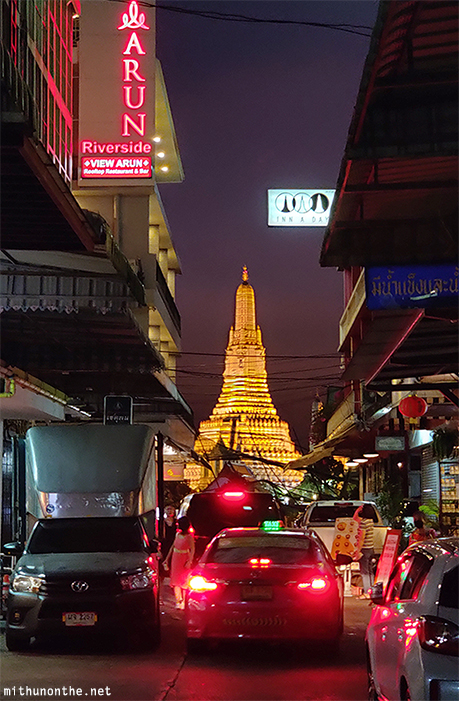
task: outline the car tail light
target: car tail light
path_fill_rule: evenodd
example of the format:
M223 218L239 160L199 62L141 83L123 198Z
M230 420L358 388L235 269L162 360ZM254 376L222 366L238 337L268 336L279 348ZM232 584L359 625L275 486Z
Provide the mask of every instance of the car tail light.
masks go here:
M418 634L421 647L432 652L454 656L459 656L459 627L452 622L436 617L426 616L419 618Z
M327 577L320 576L316 576L305 582L301 582L296 586L301 590L305 590L317 593L323 593L327 591L330 587L330 582Z
M225 491L222 495L224 499L225 499L229 501L240 501L244 499L245 497L245 492L243 491Z
M208 580L201 575L195 575L191 576L188 582L188 586L190 590L196 592L200 592L211 591L217 589L218 585L216 582Z
M272 561L268 558L252 558L248 561L252 568L253 567L268 567L270 566Z

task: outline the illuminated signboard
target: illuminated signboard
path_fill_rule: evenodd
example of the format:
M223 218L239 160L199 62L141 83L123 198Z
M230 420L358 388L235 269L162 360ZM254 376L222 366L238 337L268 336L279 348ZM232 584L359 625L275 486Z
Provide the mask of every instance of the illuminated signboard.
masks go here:
M394 266L372 267L365 269L366 295L366 302L369 309L375 310L380 309L419 308L457 306L459 287L459 267L454 264L433 264L429 265Z
M135 184L140 179L152 178L154 152L155 56L154 31L154 9L140 6L135 0L117 3L109 3L99 0L82 0L80 28L79 123L79 185L88 185L88 179L104 180L104 185L119 183L119 179L124 179L126 184Z
M283 227L324 227L328 225L331 207L335 190L325 190L313 189L301 190L269 189L268 194L268 226Z

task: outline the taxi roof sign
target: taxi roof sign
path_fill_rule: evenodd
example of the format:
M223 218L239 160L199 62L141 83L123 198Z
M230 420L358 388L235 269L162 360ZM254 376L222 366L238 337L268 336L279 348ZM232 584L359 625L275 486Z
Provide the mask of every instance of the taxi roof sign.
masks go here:
M282 529L283 527L283 522L280 520L264 520L261 526L262 530L267 531L278 531Z

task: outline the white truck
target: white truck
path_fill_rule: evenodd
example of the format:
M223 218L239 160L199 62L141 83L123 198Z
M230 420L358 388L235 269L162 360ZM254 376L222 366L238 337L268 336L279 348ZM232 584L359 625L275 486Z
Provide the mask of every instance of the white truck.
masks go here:
M124 644L134 640L150 647L159 643L160 631L158 542L154 539L156 496L156 474L154 454L154 432L149 426L81 424L33 427L26 433L27 493L27 513L33 527L26 544L12 543L4 545L4 551L19 558L11 575L7 606L6 641L9 650L26 650L32 638L64 636L68 638L95 638L100 634L109 639L117 638Z
M308 528L314 531L321 539L331 554L335 535L335 523L337 519L351 519L358 508L364 504L370 504L373 510L374 532L374 549L377 556L381 554L383 549L386 533L388 529L383 522L375 502L352 500L353 501L335 500L325 500L323 501L315 501L308 505L305 512L297 521L297 525L303 528Z

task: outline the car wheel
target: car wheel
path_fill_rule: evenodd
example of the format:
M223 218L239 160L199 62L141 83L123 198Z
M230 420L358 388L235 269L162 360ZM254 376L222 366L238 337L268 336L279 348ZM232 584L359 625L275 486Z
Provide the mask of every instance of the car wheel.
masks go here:
M380 701L377 693L370 661L368 649L367 650L367 669L368 691L368 701Z
M25 651L29 648L30 642L30 637L25 637L27 638L17 636L8 629L7 628L5 636L6 645L9 651L14 652L18 652Z
M187 638L187 653L191 655L204 653L207 649L208 645L206 639L194 638Z

